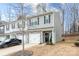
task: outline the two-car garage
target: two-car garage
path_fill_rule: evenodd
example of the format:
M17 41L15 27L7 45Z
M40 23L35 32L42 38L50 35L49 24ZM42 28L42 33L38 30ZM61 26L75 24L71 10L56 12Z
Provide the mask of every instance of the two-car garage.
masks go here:
M31 33L30 31L29 35L28 35L24 34L24 41L25 43L30 43L28 44L33 43L40 43L40 32L33 32ZM16 36L17 38L22 40L23 36L20 34L19 34ZM29 36L29 39L28 37ZM28 41L29 41L30 42L28 42Z

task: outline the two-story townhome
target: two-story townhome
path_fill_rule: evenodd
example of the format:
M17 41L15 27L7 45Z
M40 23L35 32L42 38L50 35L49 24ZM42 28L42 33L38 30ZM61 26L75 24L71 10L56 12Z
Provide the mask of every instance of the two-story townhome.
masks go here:
M4 24L8 23L4 21L0 21L0 41L1 41L5 40L3 39L6 38L5 32L3 31L5 31L4 28L5 27Z
M21 41L24 36L24 42L27 43L45 43L49 41L51 40L49 39L52 39L52 43L56 44L55 43L62 40L63 27L62 24L63 20L63 16L62 11L49 11L51 12L46 12L36 15L25 17L25 18L23 21L20 17L19 19L21 20L12 21L14 22L9 22L5 24L4 25L4 30L6 37L6 39L15 38L15 37L21 39Z
M29 23L28 21L29 25L28 26L29 38L29 42L32 43L43 43L49 41L50 41L51 38L52 40L52 42L55 43L58 41L61 41L62 39L62 29L63 27L62 26L60 13L62 12L57 11L59 12L54 11L52 12L47 12L36 16L30 17L28 19ZM62 18L62 20L63 20L63 19Z
M78 33L79 31L79 17L77 17L75 21L72 22L69 33Z

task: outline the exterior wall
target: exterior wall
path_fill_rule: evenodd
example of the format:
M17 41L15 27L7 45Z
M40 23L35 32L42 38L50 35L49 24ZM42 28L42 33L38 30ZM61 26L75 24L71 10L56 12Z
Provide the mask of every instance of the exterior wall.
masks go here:
M2 26L0 26L0 34L4 33L4 25Z
M47 27L53 27L54 26L54 19L53 19L53 14L50 14L51 15L50 17L52 17L50 18L50 24L48 23L47 24L44 24L44 16L39 16L39 25L34 25L34 26L28 26L28 29L47 28ZM32 20L37 19L37 17L34 18L32 18ZM49 14L48 14L49 15Z
M6 36L2 35L0 35L0 41L4 41L6 38Z
M61 23L60 21L61 25L61 28L62 26L61 30L62 28L62 36L64 33L64 12L62 11L59 12L60 18Z
M53 28L52 31L52 43L55 44L56 42L56 34Z
M43 32L41 30L40 35L40 43L44 43L43 36Z
M6 30L6 26L5 24L5 33L10 33L18 31L21 31L22 29L23 28L18 28L17 24L19 23L23 23L22 22L20 19L19 21L15 22L8 24L7 25L9 25L9 30ZM27 21L23 21L25 22L25 26L24 30L27 30L28 25L27 27ZM14 23L15 24L15 28L13 30L12 28L12 24ZM21 25L21 27L22 27L22 26Z
M60 19L61 21L60 15L61 14L57 12L57 14L55 11L54 16L54 27L55 25L54 29L56 41L57 42L62 40L62 25Z

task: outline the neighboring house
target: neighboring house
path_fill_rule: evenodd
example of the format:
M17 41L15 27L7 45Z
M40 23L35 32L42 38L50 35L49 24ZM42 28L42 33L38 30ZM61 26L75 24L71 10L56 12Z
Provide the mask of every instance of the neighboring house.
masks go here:
M26 20L22 20L23 19L19 18L20 20L17 20L12 22L4 23L4 32L6 36L6 39L11 38L16 38L14 37L21 39L21 41L24 33L24 42L27 43L44 43L50 40L51 39L52 39L52 43L55 43L62 40L62 35L63 31L62 22L63 18L62 19L60 14L62 14L62 12L60 11L49 11L51 12L46 12L33 16L29 16L24 19ZM24 25L23 29L24 28L23 32L22 30L22 25ZM63 15L61 16L63 17Z
M78 32L79 32L79 20L76 20L75 25L75 31Z
M4 27L5 27L4 24L8 23L4 21L0 21L0 41L6 40L5 39L6 37Z
M70 28L70 31L68 32L73 33L79 33L79 17L76 18L76 19L72 24Z

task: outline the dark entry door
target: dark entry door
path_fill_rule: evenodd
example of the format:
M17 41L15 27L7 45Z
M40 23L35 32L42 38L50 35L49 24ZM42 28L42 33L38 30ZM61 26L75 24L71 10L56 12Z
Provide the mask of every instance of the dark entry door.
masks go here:
M45 43L50 42L50 39L52 39L52 32L44 32L44 41Z
M49 33L45 33L45 42L49 42Z

